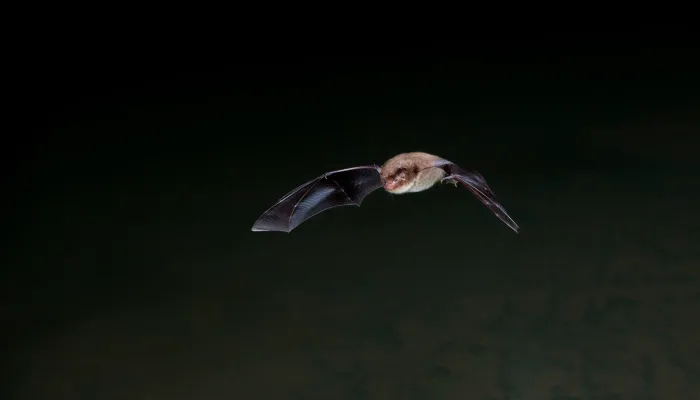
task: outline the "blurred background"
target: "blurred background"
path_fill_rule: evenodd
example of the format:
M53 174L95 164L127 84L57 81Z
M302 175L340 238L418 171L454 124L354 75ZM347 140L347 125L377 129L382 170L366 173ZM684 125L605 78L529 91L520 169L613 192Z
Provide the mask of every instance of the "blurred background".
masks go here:
M170 399L691 399L700 394L700 221L697 150L700 121L700 61L696 47L647 40L623 41L490 40L451 40L367 48L336 43L332 48L307 43L303 51L284 41L259 45L239 39L224 46L152 41L125 42L117 35L107 41L46 39L23 71L29 77L15 99L29 130L7 149L12 166L11 250L3 283L11 398ZM479 170L522 230L517 236L465 189L444 185L408 197L375 192L359 208L343 207L318 215L289 234L249 232L258 216L289 190L329 170L382 161L406 151L426 151Z

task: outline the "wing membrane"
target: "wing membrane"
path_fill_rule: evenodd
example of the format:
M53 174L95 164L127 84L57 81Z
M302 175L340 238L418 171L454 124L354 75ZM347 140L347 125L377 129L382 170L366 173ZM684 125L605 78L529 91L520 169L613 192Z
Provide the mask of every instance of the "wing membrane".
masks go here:
M360 206L366 196L383 185L381 181L377 166L360 166L326 173L296 188L288 193L275 204L262 214L252 227L252 231L276 231L289 232L308 219L322 212L334 207L351 205Z

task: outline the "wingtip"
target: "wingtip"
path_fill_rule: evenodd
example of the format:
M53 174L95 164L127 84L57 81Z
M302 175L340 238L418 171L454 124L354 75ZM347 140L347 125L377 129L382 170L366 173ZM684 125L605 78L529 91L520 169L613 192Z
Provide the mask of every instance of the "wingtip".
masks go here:
M273 232L271 231L287 233L291 232L291 230L275 229L265 229L257 227L257 225L254 225L251 229L250 231L253 232Z
M262 232L269 231L269 229L264 229L266 228L261 227L260 220L259 220L255 222L251 228L251 231L254 232Z
M517 224L511 227L511 228L515 233L519 235L520 233L520 228Z

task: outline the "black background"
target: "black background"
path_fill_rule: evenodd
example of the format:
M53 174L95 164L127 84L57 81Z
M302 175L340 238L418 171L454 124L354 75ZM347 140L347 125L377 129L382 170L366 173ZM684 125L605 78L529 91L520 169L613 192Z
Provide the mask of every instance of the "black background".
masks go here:
M534 399L693 398L700 389L700 279L700 226L697 154L700 94L698 49L684 43L623 35L621 40L564 39L553 33L547 39L321 42L246 37L219 42L153 37L127 40L120 36L92 38L83 35L46 37L21 60L14 102L27 130L6 147L14 189L12 258L4 282L10 348L12 393L23 398L458 399L530 398ZM382 161L405 151L426 151L479 170L522 230L516 235L465 190L443 185L422 193L396 197L377 191L358 208L333 209L306 222L290 234L249 232L256 218L288 190L329 170Z

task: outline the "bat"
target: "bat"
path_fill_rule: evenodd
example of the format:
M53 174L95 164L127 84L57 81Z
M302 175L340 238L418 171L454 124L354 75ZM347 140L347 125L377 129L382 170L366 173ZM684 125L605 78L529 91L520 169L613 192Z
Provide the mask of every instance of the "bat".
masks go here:
M328 172L293 189L262 214L253 225L251 231L279 231L289 233L303 222L324 211L338 206L360 206L367 195L380 188L391 194L401 194L421 192L433 187L436 183L462 184L512 230L519 234L520 228L501 205L481 174L475 170L461 167L454 163L434 155L422 152L410 152L397 155L388 160L382 165L364 165Z

